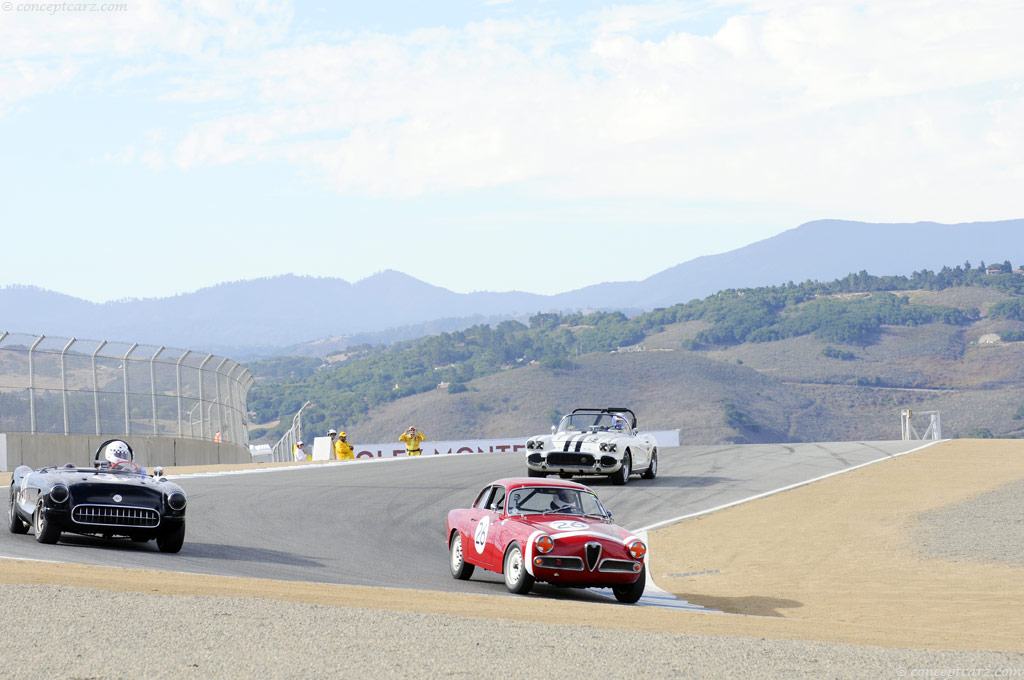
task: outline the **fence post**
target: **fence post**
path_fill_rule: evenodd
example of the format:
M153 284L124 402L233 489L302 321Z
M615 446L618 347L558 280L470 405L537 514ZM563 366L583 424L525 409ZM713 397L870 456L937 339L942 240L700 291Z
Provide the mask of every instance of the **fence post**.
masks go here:
M69 433L69 419L68 414L67 389L65 363L65 358L67 350L77 341L73 336L63 349L60 356L61 380L62 398L64 433L66 437Z
M200 403L200 438L205 439L206 437L203 422L203 409L201 405L204 403L203 372L205 365L214 357L210 353L201 363L198 369L199 373Z
M108 342L104 339L96 348L91 357L92 362L93 389L95 424L95 434L100 436L101 432L99 402L98 393L99 395L97 374L96 359L99 352Z
M191 352L191 350L186 350L179 358L176 363L175 369L176 373L177 414L178 428L178 435L183 437L182 418L182 399L181 376L180 369L181 363Z
M122 359L124 391L125 427L125 435L131 435L129 402L129 376L128 372L129 358L131 354L140 344L134 343L125 354Z
M159 355L166 347L161 346L152 356L150 360L151 393L152 407L152 415L153 435L157 435L157 418L156 395L155 372L155 361Z
M30 418L30 434L36 434L35 404L34 367L34 351L46 336L41 334L31 346L29 350L29 384Z

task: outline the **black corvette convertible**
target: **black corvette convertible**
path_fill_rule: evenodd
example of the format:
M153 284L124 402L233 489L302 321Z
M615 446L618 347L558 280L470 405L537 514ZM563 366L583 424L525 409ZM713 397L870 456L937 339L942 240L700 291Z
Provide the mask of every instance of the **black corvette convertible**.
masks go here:
M50 544L56 543L63 532L112 538L117 537L143 542L155 539L160 551L170 553L179 552L184 542L186 497L181 487L162 476L150 476L135 464L132 449L122 440L110 440L99 447L92 469L69 464L61 467L45 467L34 471L28 465L15 468L10 489L9 530L16 534L26 534L32 527L37 541Z

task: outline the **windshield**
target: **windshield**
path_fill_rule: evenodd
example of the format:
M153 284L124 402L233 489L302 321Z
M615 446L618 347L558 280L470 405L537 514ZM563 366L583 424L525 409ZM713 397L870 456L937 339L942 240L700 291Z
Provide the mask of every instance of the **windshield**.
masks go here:
M563 417L558 427L557 433L563 433L593 431L604 431L615 430L624 431L628 430L626 419L616 414L602 413L577 413Z
M569 514L593 516L602 518L609 515L594 493L575 489L553 487L517 488L509 494L508 514Z

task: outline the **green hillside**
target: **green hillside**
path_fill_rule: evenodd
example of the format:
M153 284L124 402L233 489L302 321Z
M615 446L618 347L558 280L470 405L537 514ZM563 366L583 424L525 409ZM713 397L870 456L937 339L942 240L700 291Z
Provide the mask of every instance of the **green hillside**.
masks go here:
M1016 333L1024 338L1024 275L1007 272L994 275L968 265L904 277L874 277L863 272L829 283L811 282L764 288L722 291L716 295L629 318L620 313L538 314L524 324L511 321L384 346L351 348L325 362L306 358L279 358L249 364L258 381L250 396L253 423L286 422L305 400L314 402L303 418L309 432L344 426L357 441L388 440L413 422L436 438L517 434L546 430L555 414L579 405L632 404L648 428L681 428L684 442L783 441L898 437L898 408L942 404L947 432L1015 434L1024 421L1013 418L1024 397L1018 393L1020 357ZM277 438L281 425L266 429L254 428L253 437ZM646 351L613 352L626 346L642 346ZM1008 404L984 406L997 395ZM971 414L962 424L952 411Z

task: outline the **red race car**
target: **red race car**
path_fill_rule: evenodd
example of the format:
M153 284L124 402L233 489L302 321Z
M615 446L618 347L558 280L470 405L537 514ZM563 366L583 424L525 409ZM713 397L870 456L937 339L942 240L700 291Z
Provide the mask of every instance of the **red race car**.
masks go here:
M471 508L451 510L448 515L446 535L450 554L450 570L455 579L469 579L476 566L503 574L508 591L525 595L536 580L559 586L611 588L619 602L634 603L642 596L646 581L645 556L648 548L639 538L612 522L612 517L589 487L569 481L528 478L508 478L494 481L481 491Z

